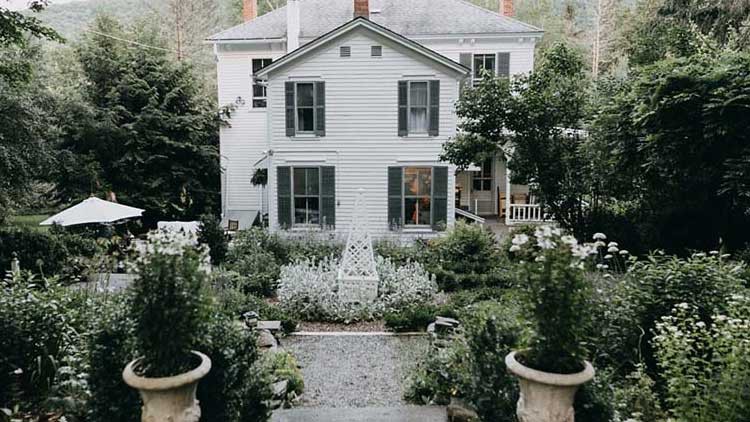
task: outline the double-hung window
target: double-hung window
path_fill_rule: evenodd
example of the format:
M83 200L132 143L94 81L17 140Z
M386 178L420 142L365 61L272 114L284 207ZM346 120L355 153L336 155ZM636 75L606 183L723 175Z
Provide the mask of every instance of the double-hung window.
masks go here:
M286 122L286 135L290 137L315 135L316 136L325 136L325 82L321 81L309 81L291 82L285 82Z
M403 170L403 197L404 221L406 226L430 226L432 223L431 210L432 212L432 168L405 167Z
M408 104L409 112L409 134L427 134L428 128L428 116L429 112L428 101L428 83L425 81L411 81L409 84Z
M253 78L252 97L252 104L253 108L267 108L267 88L265 83ZM257 74L261 69L271 64L273 59L252 59L252 68L253 76Z
M475 54L473 60L473 83L475 87L480 83L484 76L484 73L487 72L494 76L496 73L496 54Z
M398 134L403 137L412 135L439 136L440 83L439 79L428 81L400 81L398 85Z
M296 167L292 169L293 187L292 193L294 206L294 225L311 226L320 224L320 172L318 167L306 168Z

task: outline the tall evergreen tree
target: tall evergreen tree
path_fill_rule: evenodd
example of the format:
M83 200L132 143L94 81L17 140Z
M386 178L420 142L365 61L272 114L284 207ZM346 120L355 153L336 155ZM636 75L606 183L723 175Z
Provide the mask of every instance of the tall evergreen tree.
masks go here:
M218 154L218 131L223 121L216 106L202 94L189 63L175 61L172 51L152 27L129 31L110 18L101 15L95 22L92 34L87 36L78 47L78 55L87 83L84 95L91 107L79 106L70 112L76 113L76 121L64 129L61 157L68 162L61 166L59 183L62 195L69 199L86 195L111 193L121 202L147 209L147 221L158 219L196 219L204 212L215 211L219 203L220 172ZM83 180L73 180L82 176L75 170L85 168ZM112 37L138 42L126 43Z

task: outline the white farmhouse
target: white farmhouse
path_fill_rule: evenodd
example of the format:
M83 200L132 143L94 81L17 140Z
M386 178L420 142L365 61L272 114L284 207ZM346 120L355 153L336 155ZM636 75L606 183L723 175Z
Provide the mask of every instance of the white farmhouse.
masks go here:
M454 224L456 216L506 223L540 218L525 186L509 185L504 156L462 172L439 160L442 145L456 135L457 126L455 104L464 85L476 82L485 69L504 77L531 72L535 45L543 31L512 18L512 0L501 0L501 14L458 0L288 0L286 6L257 18L257 0L243 0L245 23L210 37L217 57L219 104L236 104L230 126L221 130L222 202L225 219L245 223L259 214L267 213L271 230L332 230L346 232L353 224L367 224L373 236L430 236ZM360 189L366 190L367 222L355 221L355 200ZM250 182L258 168L268 171L267 187L255 186Z

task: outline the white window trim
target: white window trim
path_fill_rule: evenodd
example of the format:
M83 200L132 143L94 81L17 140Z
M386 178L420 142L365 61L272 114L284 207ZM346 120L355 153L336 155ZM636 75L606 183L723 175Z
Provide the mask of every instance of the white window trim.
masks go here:
M496 77L498 73L498 68L499 64L497 58L497 53L484 53L478 52L476 53L472 53L471 64L471 70L472 86L476 87L483 79L483 78L476 76L476 64L475 60L476 56L493 56L495 62L493 68L493 73Z
M312 138L317 137L315 127L317 120L317 107L315 106L317 102L317 96L316 83L313 81L294 81L294 107L295 129L295 137L304 138ZM310 131L304 131L300 129L299 122L299 116L298 109L299 111L298 98L298 86L301 84L308 84L312 85L312 91L313 105L302 107L305 108L312 108L313 114L313 129Z
M401 168L402 175L401 178L402 179L401 188L401 203L403 227L404 231L432 231L432 227L434 206L433 202L434 194L434 166L405 166ZM429 195L430 201L430 215L428 224L406 224L406 200L407 198L405 184L405 172L407 168L414 168L421 169L430 168L430 191ZM409 198L421 198L425 195L410 195Z
M274 58L267 57L262 58L255 58L251 59L251 70L253 70L252 76L250 109L263 110L265 111L268 107L268 88L267 81L260 84L256 84L256 78L254 69L252 69L252 62L256 60L268 60L272 63ZM255 97L255 85L264 85L265 87L266 95L263 97ZM255 100L265 100L267 106L261 107L259 106L255 107Z
M424 80L421 79L417 80L407 80L407 123L406 121L407 128L407 136L428 138L432 138L429 134L430 124L430 107L431 101L430 84L430 80ZM426 116L427 126L425 131L416 132L412 132L410 128L411 126L411 87L412 83L426 83L427 94L426 111Z
M322 197L321 193L322 187L322 174L320 166L306 166L291 166L290 171L291 215L292 230L307 231L316 229L320 229L321 224L303 223L296 223L296 208L295 203L296 198L294 188L294 174L296 170L301 170L305 171L309 169L318 169L318 192L317 196L318 200L318 209L319 219L322 219ZM300 195L301 198L314 198L316 195Z

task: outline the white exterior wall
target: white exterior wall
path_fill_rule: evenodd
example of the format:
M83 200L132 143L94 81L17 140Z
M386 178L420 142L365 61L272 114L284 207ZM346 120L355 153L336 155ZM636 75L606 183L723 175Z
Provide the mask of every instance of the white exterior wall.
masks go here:
M369 230L377 237L388 236L387 201L388 166L449 166L448 193L454 190L454 168L437 160L443 143L455 135L456 123L454 104L458 97L459 84L455 74L434 63L403 48L363 30L357 30L352 34L342 37L287 66L272 73L269 77L269 103L273 156L272 169L269 173L269 198L275 198L276 166L308 166L327 165L336 167L336 231L346 233L353 222L353 207L358 189L365 188ZM440 136L398 137L398 80L431 80L441 80L440 117ZM287 138L285 132L285 114L284 81L297 81L323 80L326 84L326 136L318 138ZM278 229L276 201L272 199L269 214L272 229ZM383 45L383 58L370 58L371 45ZM455 217L452 198L448 198L448 226L453 225ZM342 44L351 47L352 58L339 58L339 48Z
M267 113L265 108L252 109L252 59L270 58L276 59L285 53L282 44L260 44L256 45L230 45L217 49L218 99L220 106L233 104L236 108L232 114L229 127L222 128L220 132L220 153L223 172L222 181L222 210L260 210L263 201L263 208L267 209L266 199L262 199L262 188L253 186L250 182L255 170L254 163L263 157L263 152L268 149L267 132Z
M288 165L333 165L337 167L337 226L342 231L351 223L346 216L351 214L352 202L338 192L350 192L365 183L386 191L387 171L359 171L363 166L396 165L435 165L443 142L455 133L455 115L453 106L458 93L449 95L456 83L441 75L441 136L435 139L405 140L396 137L396 80L406 74L437 73L431 65L415 62L403 68L387 54L392 50L384 44L384 55L378 68L390 72L387 77L361 61L363 53L369 59L369 41L359 39L367 45L352 45L351 72L340 80L338 88L330 84L326 86L327 114L337 110L337 121L327 120L327 137L321 141L277 141L272 145L278 152L274 161L278 165L288 159ZM261 210L268 212L272 222L276 221L275 190L264 192L250 183L257 162L270 147L267 123L270 117L265 109L252 109L252 58L278 58L286 53L286 46L281 42L271 40L263 43L230 43L217 45L219 105L231 104L241 97L245 105L238 105L231 118L231 127L221 128L220 139L221 164L224 171L222 182L222 210ZM458 62L460 53L485 54L510 51L510 72L514 75L532 72L534 64L535 38L510 36L497 37L459 36L452 38L441 36L414 39L419 43ZM296 76L344 77L338 55L339 40L322 58L304 67L310 70ZM377 201L367 201L375 227L388 217L383 198ZM448 220L454 221L454 171L449 171ZM276 99L270 99L271 92L269 88L269 106L283 107L283 89L275 91ZM367 104L355 104L355 92L369 93ZM283 134L283 112L274 129L274 139ZM355 169L350 180L343 181L340 169ZM269 187L275 186L275 170L269 173ZM352 117L370 116L366 121L354 123ZM381 82L392 86L382 90L377 87ZM295 156L282 152L289 149L297 151ZM349 139L360 139L356 145L350 144ZM389 141L382 144L381 135L388 137ZM341 134L333 135L336 126Z

